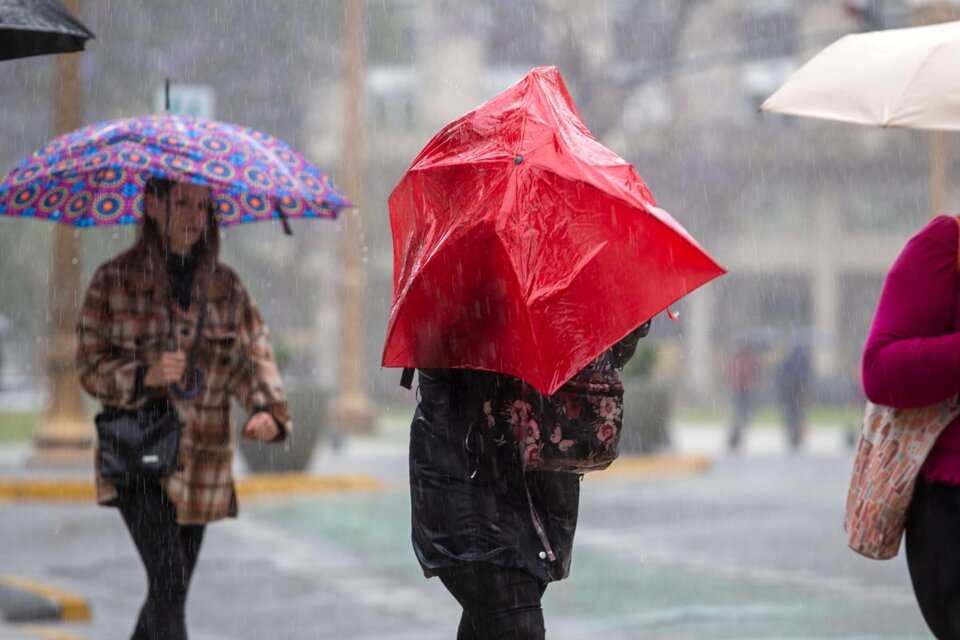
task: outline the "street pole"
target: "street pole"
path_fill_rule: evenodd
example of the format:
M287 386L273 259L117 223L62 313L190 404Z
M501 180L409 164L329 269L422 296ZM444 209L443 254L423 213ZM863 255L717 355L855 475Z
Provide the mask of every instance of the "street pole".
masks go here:
M931 131L929 142L929 181L931 217L947 214L948 200L948 169L949 165L946 133L942 131Z
M944 131L930 131L929 136L929 181L930 215L933 217L947 213L949 180L948 140ZM911 23L915 26L931 25L957 19L957 1L949 2L945 0L914 0L912 4Z
M88 463L92 461L93 432L87 417L75 370L76 341L74 328L81 294L80 271L80 246L78 234L74 228L58 224L54 230L53 241L52 272L49 295L53 326L51 339L46 343L43 355L47 367L49 398L45 415L34 441L33 462L54 465ZM55 133L60 135L80 127L81 107L79 53L56 55L57 75ZM63 4L72 15L80 16L80 0L64 0Z
M345 192L353 200L355 207L344 214L344 236L342 252L343 280L341 286L341 345L338 388L334 409L334 426L348 432L368 433L374 429L374 409L367 392L367 381L365 377L364 302L364 269L362 259L362 151L363 143L362 98L364 89L363 74L363 0L347 0L345 8L344 46L345 64L344 84L345 102L344 107L343 184Z

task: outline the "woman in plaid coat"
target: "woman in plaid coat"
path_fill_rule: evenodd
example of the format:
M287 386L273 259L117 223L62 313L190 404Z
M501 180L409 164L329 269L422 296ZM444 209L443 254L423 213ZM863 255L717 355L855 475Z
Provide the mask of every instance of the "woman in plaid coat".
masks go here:
M251 416L242 430L245 438L266 442L282 441L291 431L289 411L263 319L235 272L218 261L219 237L210 191L202 186L153 179L148 183L144 202L146 215L140 236L132 248L99 267L87 291L79 318L77 361L80 381L85 390L107 407L133 410L153 401L170 402L184 426L180 439L180 469L159 481L140 479L126 486L113 486L97 473L98 502L118 507L147 570L149 591L132 638L186 639L184 616L186 595L206 523L238 514L231 469L234 445L230 419L230 396L236 397ZM196 366L205 378L202 392L193 400L180 400L170 393L170 386L183 381L189 353L198 339ZM206 297L206 312L200 335L196 335L202 295ZM167 352L170 318L178 351Z

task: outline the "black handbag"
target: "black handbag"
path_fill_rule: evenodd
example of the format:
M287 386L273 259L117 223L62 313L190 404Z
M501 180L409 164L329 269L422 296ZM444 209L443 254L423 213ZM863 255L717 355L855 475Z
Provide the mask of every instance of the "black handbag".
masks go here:
M176 470L178 465L180 437L182 425L170 400L164 399L149 403L137 410L127 410L114 407L107 407L95 417L99 443L100 474L106 481L120 485L129 484L138 478L151 477L158 478L169 474Z
M179 453L182 424L171 401L166 398L147 402L143 407L135 410L107 407L94 418L99 441L99 474L107 481L117 485L127 485L141 478L160 478L177 470L179 466ZM202 295L195 340L189 356L187 371L192 383L189 389L183 390L178 384L171 385L171 393L182 399L191 399L199 395L204 381L202 372L195 368L206 312L206 296ZM169 347L175 348L171 335Z

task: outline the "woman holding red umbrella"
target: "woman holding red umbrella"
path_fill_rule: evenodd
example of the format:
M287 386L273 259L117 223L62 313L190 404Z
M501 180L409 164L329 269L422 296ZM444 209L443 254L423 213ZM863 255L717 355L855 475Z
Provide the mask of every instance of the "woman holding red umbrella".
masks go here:
M411 425L410 472L414 550L426 576L437 576L463 608L457 639L543 639L545 631L541 600L548 583L568 577L579 506L580 474L528 471L509 435L500 436L487 424L496 408L524 402L515 392L522 383L510 375L458 369L430 369L419 371L419 402ZM612 375L632 357L639 339L647 334L651 323L645 323L595 360L588 368Z
M394 295L383 355L384 367L419 368L419 400L410 433L410 477L414 550L426 576L437 575L463 608L458 639L544 638L541 601L547 583L567 577L578 513L580 476L611 464L624 415L623 388L617 375L649 328L648 320L689 292L725 272L670 215L658 208L638 172L589 134L557 69L540 67L507 90L443 128L420 153L389 197L394 247Z

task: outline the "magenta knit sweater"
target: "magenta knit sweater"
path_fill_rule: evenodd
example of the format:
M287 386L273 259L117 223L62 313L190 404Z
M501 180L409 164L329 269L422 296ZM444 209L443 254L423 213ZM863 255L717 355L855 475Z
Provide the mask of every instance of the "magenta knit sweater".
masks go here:
M958 222L954 217L940 216L930 222L908 242L887 275L870 332L866 342L862 364L862 378L865 394L873 402L893 407L912 408L934 404L960 393L960 275L958 271ZM924 464L923 472L927 481L960 485L960 417L944 430Z

